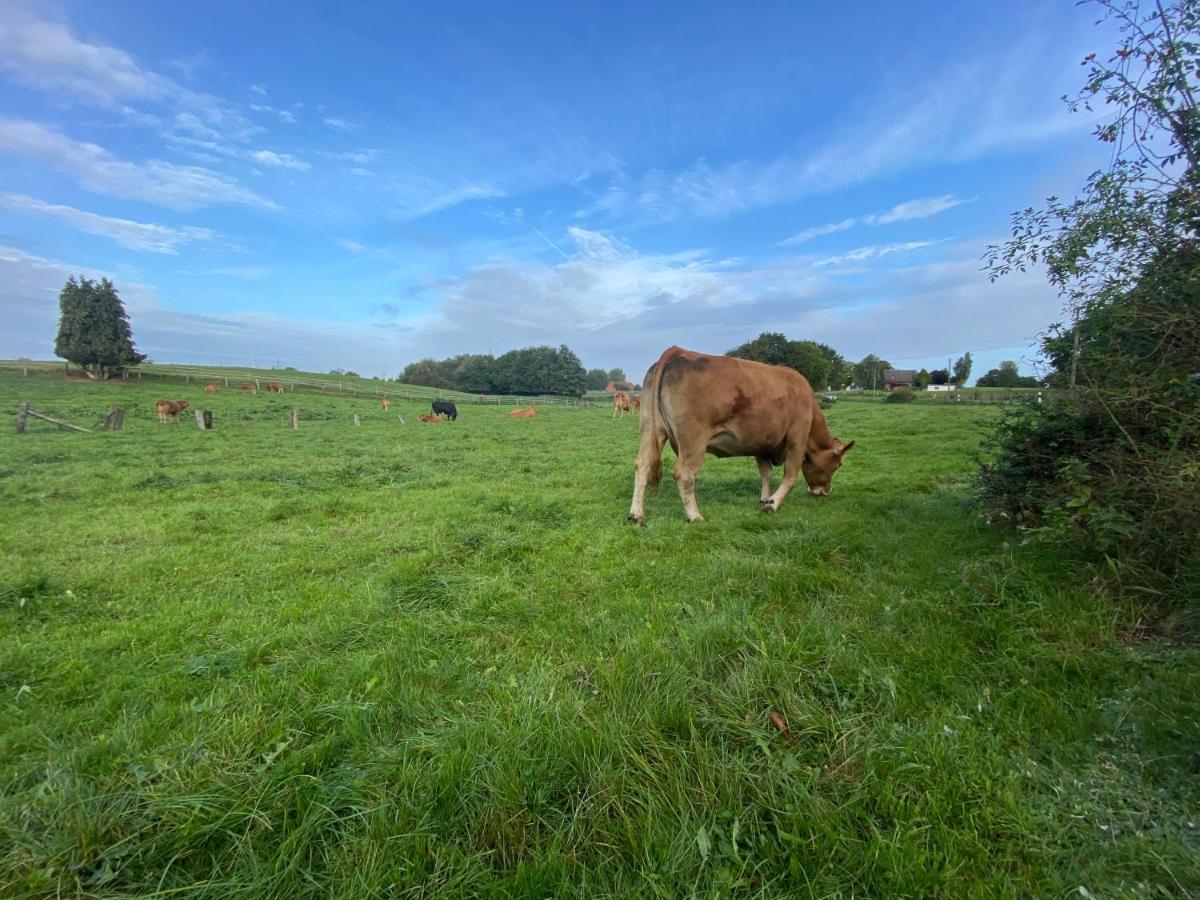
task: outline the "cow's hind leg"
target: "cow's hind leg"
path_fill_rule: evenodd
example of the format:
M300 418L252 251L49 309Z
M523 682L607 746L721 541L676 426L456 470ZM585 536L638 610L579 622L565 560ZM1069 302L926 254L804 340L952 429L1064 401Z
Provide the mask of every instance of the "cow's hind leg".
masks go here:
M700 442L698 451L686 450L681 446L674 473L675 478L688 521L693 522L703 522L704 518L699 511L695 495L696 476L702 465L706 446L705 442Z
M757 461L762 481L760 497L760 504L765 505L768 501L771 495L771 479L774 467L770 461L758 456Z
M784 476L778 488L762 505L763 513L773 513L778 511L787 495L792 490L801 468L805 453L805 449L802 445L798 447L789 447L788 452L784 465Z
M643 430L638 453L635 464L635 486L628 521L640 525L645 525L644 512L645 491L648 485L657 485L661 476L661 453L667 437L662 432L650 434Z

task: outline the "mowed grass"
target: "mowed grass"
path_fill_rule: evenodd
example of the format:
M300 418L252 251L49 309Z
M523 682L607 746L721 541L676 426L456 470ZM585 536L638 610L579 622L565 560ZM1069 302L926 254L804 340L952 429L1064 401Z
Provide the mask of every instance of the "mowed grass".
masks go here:
M505 408L461 406L458 423L420 425L417 407L305 395L262 396L125 383L100 385L0 376L0 406L8 416L23 399L49 414L90 425L114 402L129 409L124 433L73 434L33 420L23 437L0 425L0 895L117 897L626 896L949 896L1184 895L1199 892L1200 665L1195 647L1136 634L1137 611L1091 593L1062 560L983 526L968 506L968 484L991 409L841 403L828 413L836 435L858 442L827 500L795 492L776 517L760 514L754 461L707 459L697 493L707 524L687 526L670 476L648 502L646 529L626 525L638 426L603 409L543 408L534 420L506 420ZM214 409L216 431L156 423L152 403L162 395ZM284 426L291 405L300 407L300 430Z

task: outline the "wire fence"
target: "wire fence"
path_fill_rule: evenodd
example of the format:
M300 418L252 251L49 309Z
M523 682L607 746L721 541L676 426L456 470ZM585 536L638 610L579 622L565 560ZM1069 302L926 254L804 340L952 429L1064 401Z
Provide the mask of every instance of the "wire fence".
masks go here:
M272 371L266 374L261 370L207 369L170 365L129 367L113 379L127 381L160 379L181 381L186 384L213 385L234 388L253 385L253 389L266 391L271 384L280 384L284 391L357 396L378 399L386 396L393 400L420 401L446 400L459 404L504 405L527 405L531 403L542 405L583 406L588 404L581 399L551 395L471 394L464 392L366 379L323 379ZM0 370L16 371L24 375L31 373L50 374L61 371L67 376L73 372L69 365L50 362L0 361Z

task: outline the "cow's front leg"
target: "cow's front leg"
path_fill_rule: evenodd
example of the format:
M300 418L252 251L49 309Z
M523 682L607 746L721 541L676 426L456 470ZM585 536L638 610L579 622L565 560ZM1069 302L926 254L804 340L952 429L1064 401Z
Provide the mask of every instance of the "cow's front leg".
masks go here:
M759 457L757 461L762 481L760 496L760 504L765 506L770 497L771 493L770 485L774 467L769 460Z
M779 510L784 500L794 486L804 458L804 450L802 446L798 451L794 449L790 449L784 465L784 476L777 490L761 505L764 513L773 513Z

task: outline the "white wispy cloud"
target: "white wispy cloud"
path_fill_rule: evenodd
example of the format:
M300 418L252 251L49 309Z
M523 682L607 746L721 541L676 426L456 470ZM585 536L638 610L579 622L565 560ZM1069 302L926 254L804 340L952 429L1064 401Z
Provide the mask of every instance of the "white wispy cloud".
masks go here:
M1071 116L1055 98L1075 86L1075 59L1064 59L1061 44L1048 49L1044 36L1035 34L1028 40L989 57L948 64L921 82L896 82L866 103L847 109L844 121L824 124L821 142L803 152L715 164L703 156L680 168L655 168L635 175L618 168L577 214L582 217L645 222L667 222L688 218L717 219L799 200L805 196L838 190L887 174L932 165L964 161L1052 139L1073 131L1082 138L1091 128L1088 119ZM1063 61L1056 69L1048 70L1047 55Z
M271 270L264 267L247 266L231 267L227 266L204 270L197 273L198 274L238 278L248 280L259 280L271 274Z
M0 207L47 215L82 231L108 238L129 249L164 254L176 254L181 246L192 243L211 242L220 236L209 228L186 226L173 227L101 215L69 206L49 203L22 194L12 193L0 193Z
M89 191L110 196L144 201L180 210L189 210L226 203L275 208L274 202L243 186L230 177L202 167L178 165L157 159L136 163L120 159L96 144L76 141L43 124L26 120L0 117L0 151L32 158L72 176Z
M831 223L808 228L780 242L780 246L798 245L819 237L844 231L853 227L861 221L857 218L847 218L835 223Z
M166 76L143 67L130 54L119 48L79 39L67 25L38 16L33 10L15 3L0 4L0 67L13 79L25 85L77 103L113 110L129 116L132 121L168 130L181 129L189 133L204 135L214 131L228 139L244 139L260 130L234 106L213 95L192 90Z
M265 104L251 102L247 105L252 111L272 114L278 117L282 121L289 124L295 124L296 120L295 116L290 110L282 109Z
M335 130L349 132L358 130L359 126L356 124L339 117L327 117L322 120L326 126Z
M848 230L859 225L879 226L930 217L971 201L958 198L953 195L942 195L902 202L883 212L870 213L862 216L843 219L837 222L808 228L779 242L779 246L794 246L802 244L819 237Z
M849 263L857 263L902 253L908 253L931 246L942 241L909 241L884 244L876 244L859 247L838 255L821 258L814 261L812 265L821 266L834 266Z
M310 164L289 154L268 150L258 150L249 152L249 158L259 163L271 166L291 169L299 171L306 171L312 168Z

